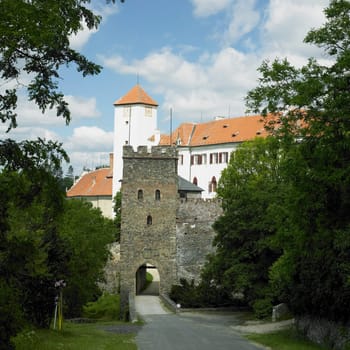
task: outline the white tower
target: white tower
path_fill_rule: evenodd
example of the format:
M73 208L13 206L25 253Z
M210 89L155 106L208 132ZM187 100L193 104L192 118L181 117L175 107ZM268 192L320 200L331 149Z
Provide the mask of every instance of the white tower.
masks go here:
M114 141L113 174L113 198L118 190L120 190L123 171L123 160L122 158L124 145L132 145L136 151L137 146L144 145L151 146L159 143L159 139L160 135L157 129L157 108L158 104L137 84L129 92L114 103Z

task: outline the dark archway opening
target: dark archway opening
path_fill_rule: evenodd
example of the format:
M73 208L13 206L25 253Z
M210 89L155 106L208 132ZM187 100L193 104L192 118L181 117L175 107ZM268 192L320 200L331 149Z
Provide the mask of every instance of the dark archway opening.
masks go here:
M136 295L154 295L159 296L159 287L160 281L158 269L156 267L149 264L145 264L140 266L136 273Z

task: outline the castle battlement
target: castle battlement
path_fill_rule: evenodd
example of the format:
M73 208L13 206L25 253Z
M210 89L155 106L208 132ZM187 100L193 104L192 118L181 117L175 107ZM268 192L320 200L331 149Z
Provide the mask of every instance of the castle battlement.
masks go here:
M136 152L134 149L131 145L128 145L123 147L123 158L136 158L134 159L143 158L177 158L177 151L175 147L169 146L154 146L150 147L146 146L138 146Z

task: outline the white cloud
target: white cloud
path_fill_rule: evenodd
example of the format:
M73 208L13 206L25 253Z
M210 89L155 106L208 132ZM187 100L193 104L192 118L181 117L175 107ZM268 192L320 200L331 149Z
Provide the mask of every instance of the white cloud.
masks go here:
M37 105L32 101L28 101L27 96L19 92L16 112L17 114L17 122L19 127L34 126L65 126L65 120L61 117L56 117L56 108L52 109L47 109L43 114ZM95 98L88 98L68 95L64 98L69 104L69 108L71 112L71 118L74 120L85 118L95 118L100 116L101 114L97 109Z
M98 29L94 28L93 29L89 29L85 23L82 23L82 29L78 32L75 34L73 34L69 37L70 47L75 50L81 50L88 41L89 41L90 37L98 31Z
M85 22L81 22L82 29L75 34L72 34L69 38L71 48L77 50L81 50L89 40L93 34L99 31L95 28L89 29ZM102 17L101 26L108 18L108 17L118 12L118 8L117 4L109 5L109 6L104 3L103 5L98 3L90 9L97 15L99 15Z
M70 159L70 163L73 167L74 171L74 175L80 175L83 168L93 170L97 166L105 165L109 165L109 152L96 152L93 151L89 152L70 152L69 155Z
M73 135L69 137L67 141L64 146L71 152L83 151L107 152L113 149L113 132L108 132L98 127L94 126L83 126L73 129Z
M74 118L95 118L100 116L101 114L96 105L96 98L94 97L88 98L79 96L75 96L68 95L64 97L66 98L65 99L69 104L69 108L71 112L72 118L74 121Z
M60 141L61 137L55 132L51 130L41 127L36 127L32 126L28 127L18 127L12 130L8 133L6 133L7 128L1 124L0 129L0 138L2 139L9 138L13 139L17 141L28 140L34 140L40 137L40 138L48 140L56 141Z
M304 44L303 41L309 30L314 27L318 28L324 23L325 19L323 10L328 4L329 0L310 0L306 1L302 0L270 0L266 15L266 21L264 25L261 40L263 44L263 52L264 56L269 58L282 57L287 57L294 64L299 66L305 63L305 58L313 56L321 57L321 51L313 45Z
M232 0L214 0L216 1L208 0L191 0L192 3L194 7L194 15L198 17L205 17L213 15L223 10L230 4Z
M230 21L227 29L224 34L224 42L228 45L235 42L240 39L245 35L249 33L256 27L259 22L260 18L259 12L255 8L256 0L236 0L230 9Z
M258 62L256 56L244 54L232 48L226 48L216 53L203 55L196 61L190 61L174 53L168 48L164 48L159 51L151 53L142 59L128 63L118 56L104 59L104 64L119 73L134 74L138 72L148 81L152 83L155 92L163 94L164 102L160 107L166 115L171 106L176 113L176 117L183 120L205 118L220 114L227 115L240 115L244 113L244 107L243 98L248 89L253 87L257 78L256 69Z

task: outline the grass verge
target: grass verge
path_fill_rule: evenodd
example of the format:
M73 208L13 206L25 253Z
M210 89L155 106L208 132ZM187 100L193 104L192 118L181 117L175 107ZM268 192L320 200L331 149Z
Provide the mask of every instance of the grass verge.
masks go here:
M318 345L306 340L292 328L290 329L278 331L272 333L260 334L253 334L245 335L248 339L262 345L267 346L272 350L326 350L327 348Z
M136 332L127 334L123 333L117 333L106 331L101 328L105 327L110 328L114 326L122 326L134 327L129 324L112 322L106 323L99 322L92 324L75 324L66 322L62 331L44 330L33 330L23 332L14 339L15 346L16 350L97 350L136 350L137 346L134 340Z

